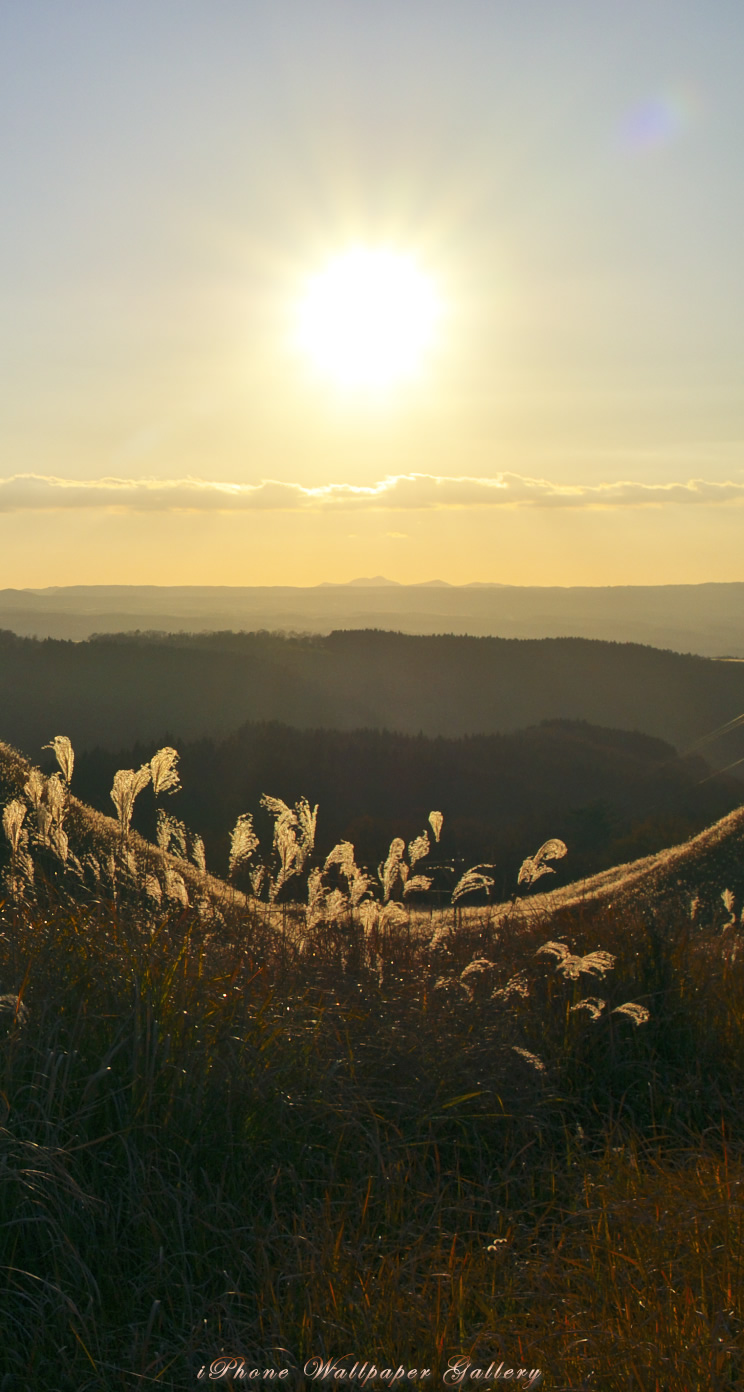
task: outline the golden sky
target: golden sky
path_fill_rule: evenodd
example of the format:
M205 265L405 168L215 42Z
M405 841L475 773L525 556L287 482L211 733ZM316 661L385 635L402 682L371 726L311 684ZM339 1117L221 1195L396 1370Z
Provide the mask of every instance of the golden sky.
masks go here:
M0 587L117 583L313 584L380 572L396 580L544 584L663 583L743 579L744 427L742 268L744 105L740 80L744 27L739 5L688 0L520 0L373 0L133 0L121 8L80 0L58 7L38 1L4 11L0 66L1 258ZM330 375L298 343L299 310L312 280L355 248L406 258L434 289L439 317L410 372L371 388ZM383 325L382 351L393 361L405 324Z

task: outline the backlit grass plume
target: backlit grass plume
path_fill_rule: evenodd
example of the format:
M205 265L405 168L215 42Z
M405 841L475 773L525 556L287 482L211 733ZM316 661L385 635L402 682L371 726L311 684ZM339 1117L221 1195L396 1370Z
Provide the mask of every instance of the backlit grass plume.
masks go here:
M176 764L179 758L178 752L173 747L164 747L157 751L150 761L150 768L153 790L156 797L164 793L174 793L180 790L180 782Z
M121 838L125 840L129 833L135 800L141 791L150 783L152 775L150 765L144 764L136 771L130 769L120 770L115 773L114 780L110 795L117 813Z
M23 825L26 815L26 804L16 799L9 802L3 810L2 820L5 833L10 843L12 854L17 855L22 845L22 839L26 834L23 829Z
M387 901L391 896L399 880L404 884L408 876L408 867L404 861L405 843L402 838L394 838L391 843L386 861L378 867L378 876L382 884L384 901Z
M229 871L231 877L244 865L251 859L259 845L259 840L253 828L253 818L251 813L240 814L230 838Z
M74 754L71 742L67 736L57 735L52 741L42 748L53 750L63 777L69 787L74 767Z
M532 884L543 875L549 873L554 873L553 867L545 862L564 857L567 853L567 848L564 842L556 837L545 842L539 849L533 857L527 857L523 862L518 875L518 884Z
M483 873L481 868L475 867L465 872L452 891L452 903L457 903L464 895L477 891L488 891L494 884L493 878Z
M604 975L614 967L616 958L607 951L596 951L583 956L572 954L565 943L550 941L539 947L536 955L546 954L557 958L556 970L567 979L578 980L580 974Z
M265 794L261 799L261 805L275 817L273 844L279 858L279 870L271 885L271 897L275 898L286 882L293 876L301 874L314 847L318 805L311 809L307 799L301 797L292 809L281 799Z
M183 822L167 813L162 809L158 809L156 837L157 843L163 854L174 854L179 858L185 860L187 856L187 829Z

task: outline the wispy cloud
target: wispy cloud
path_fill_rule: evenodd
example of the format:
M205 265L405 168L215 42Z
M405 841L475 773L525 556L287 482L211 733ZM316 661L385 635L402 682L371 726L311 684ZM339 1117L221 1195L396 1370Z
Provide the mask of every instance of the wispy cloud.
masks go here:
M505 472L490 478L446 477L418 474L389 476L372 485L331 484L312 487L266 479L256 484L238 484L197 479L131 479L110 477L84 481L25 473L0 479L0 512L69 509L110 509L139 512L322 511L457 509L501 507L592 508L638 507L692 504L734 504L744 501L744 482L696 480L660 484L623 481L586 485L564 485Z

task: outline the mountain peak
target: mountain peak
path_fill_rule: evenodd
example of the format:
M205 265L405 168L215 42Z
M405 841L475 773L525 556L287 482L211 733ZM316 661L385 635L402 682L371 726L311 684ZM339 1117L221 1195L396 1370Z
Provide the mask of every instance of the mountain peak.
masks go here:
M374 588L383 587L400 587L400 582L395 581L379 575L372 577L362 577L356 578L346 583L346 587Z

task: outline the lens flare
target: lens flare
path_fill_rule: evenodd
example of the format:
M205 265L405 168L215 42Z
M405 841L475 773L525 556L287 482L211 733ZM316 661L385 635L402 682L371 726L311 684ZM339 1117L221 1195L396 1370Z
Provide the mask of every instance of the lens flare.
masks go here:
M676 142L695 122L700 112L700 103L696 93L686 85L678 85L667 89L642 101L627 111L620 124L619 134L621 146L630 153L643 153L661 150Z

